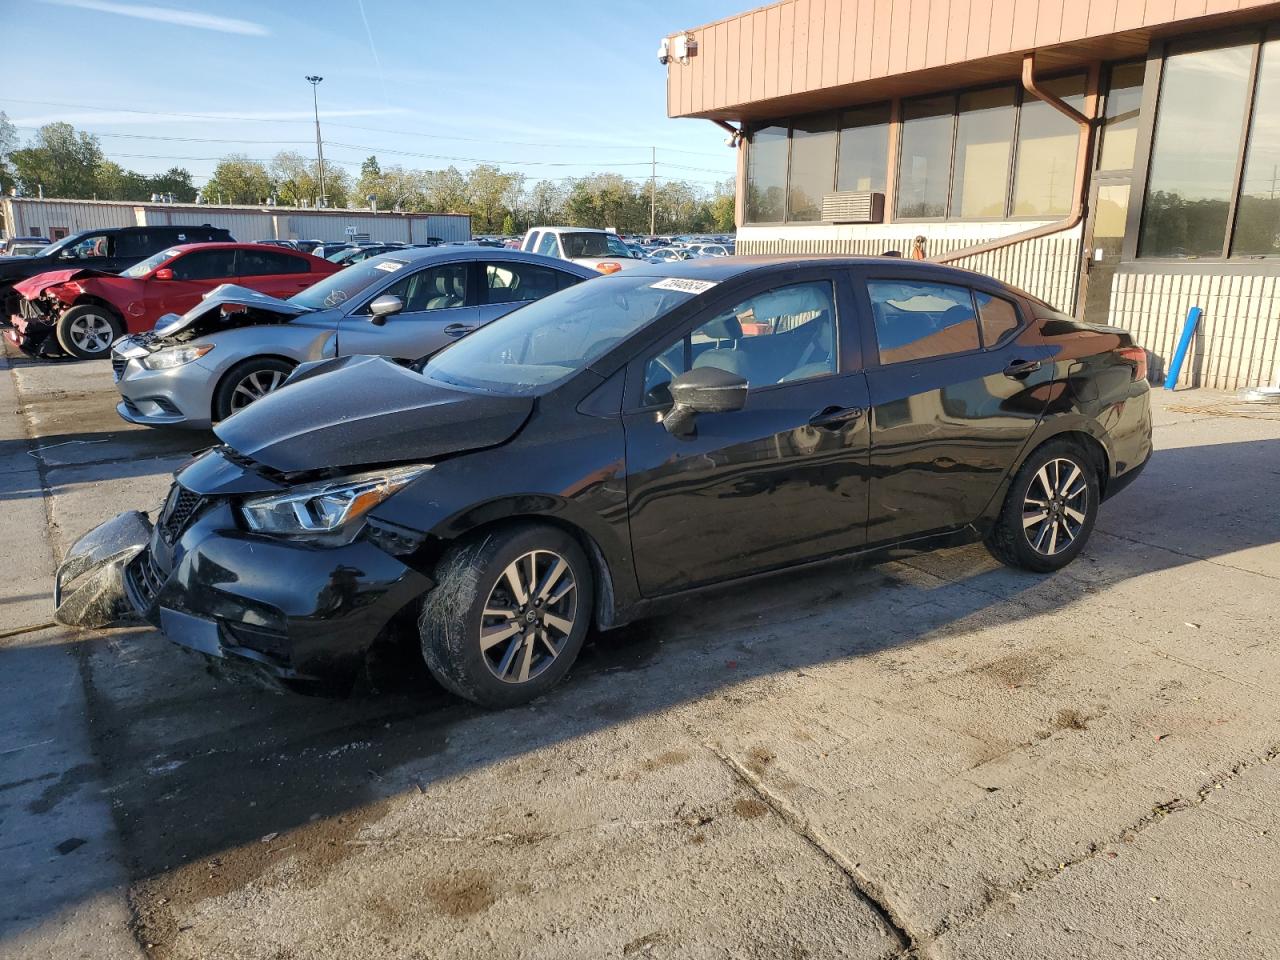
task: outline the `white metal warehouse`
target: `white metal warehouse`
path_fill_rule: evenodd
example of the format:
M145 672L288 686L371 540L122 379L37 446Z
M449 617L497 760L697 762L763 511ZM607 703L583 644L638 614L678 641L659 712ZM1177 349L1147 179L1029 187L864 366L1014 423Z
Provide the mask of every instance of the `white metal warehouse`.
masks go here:
M377 241L425 242L430 238L452 241L471 239L470 215L379 212L345 209L324 210L273 206L249 206L3 197L2 207L5 230L10 236L42 236L54 240L83 230L110 227L161 225L208 225L226 228L237 240L290 239L339 241L355 237Z

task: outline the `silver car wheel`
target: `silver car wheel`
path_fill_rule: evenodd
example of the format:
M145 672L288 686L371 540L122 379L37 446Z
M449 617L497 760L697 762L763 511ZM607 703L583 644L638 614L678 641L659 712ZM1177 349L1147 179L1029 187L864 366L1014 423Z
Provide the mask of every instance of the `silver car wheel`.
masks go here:
M482 613L478 642L487 667L496 678L508 683L520 684L536 678L558 658L573 631L577 610L576 578L568 561L557 553L547 550L534 550L519 557L504 569L491 589Z
M112 324L102 315L89 313L75 318L67 328L67 333L75 347L86 353L93 354L105 352L111 345L113 334Z
M1088 512L1088 485L1084 469L1072 460L1063 457L1046 462L1035 475L1024 498L1022 518L1024 533L1033 550L1044 556L1054 556L1068 549L1075 541L1084 527Z
M278 388L287 377L284 373L274 370L261 370L249 374L236 384L231 397L231 412L236 412Z

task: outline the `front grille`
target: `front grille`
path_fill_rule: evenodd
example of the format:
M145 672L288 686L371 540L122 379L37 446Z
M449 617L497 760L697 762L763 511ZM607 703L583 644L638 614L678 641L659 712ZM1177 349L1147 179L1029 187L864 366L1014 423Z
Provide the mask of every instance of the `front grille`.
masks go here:
M114 380L119 381L123 375L128 362L127 358L122 357L117 354L113 353L111 359Z
M19 312L24 319L42 321L47 319L46 311L38 304L30 300L24 298L19 301Z
M203 504L205 498L175 483L163 508L158 526L166 542L172 543L180 535Z
M164 584L166 577L155 564L150 548L145 548L126 566L125 577L126 587L130 596L130 600L139 611L144 613L152 607L157 596Z

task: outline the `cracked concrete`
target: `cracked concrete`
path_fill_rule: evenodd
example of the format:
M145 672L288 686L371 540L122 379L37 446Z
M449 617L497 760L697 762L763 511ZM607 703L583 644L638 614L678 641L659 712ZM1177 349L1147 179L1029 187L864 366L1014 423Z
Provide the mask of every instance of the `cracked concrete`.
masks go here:
M147 955L162 958L659 958L1244 958L1273 956L1277 932L1280 685L1275 676L1280 536L1280 414L1240 409L1224 394L1157 395L1157 456L1142 481L1106 505L1089 550L1067 571L1046 579L1001 569L977 546L859 570L843 564L722 592L589 644L568 682L539 703L494 715L452 701L412 670L384 697L335 702L274 695L212 675L150 630L131 628L77 636L54 630L5 638L0 655L39 656L81 712L53 724L54 698L9 696L15 754L0 753L0 815L6 836L21 821L32 837L89 843L23 861L27 914L0 916L0 953L6 957ZM28 560L126 507L155 508L180 460L208 436L131 430L115 419L105 364L22 365L9 372L42 458L30 459L21 429L0 437L14 456L0 461L10 576L1 633L47 620L48 568ZM101 866L68 885L58 867L88 855ZM96 920L123 934L123 941L93 935ZM99 832L63 828L98 816Z

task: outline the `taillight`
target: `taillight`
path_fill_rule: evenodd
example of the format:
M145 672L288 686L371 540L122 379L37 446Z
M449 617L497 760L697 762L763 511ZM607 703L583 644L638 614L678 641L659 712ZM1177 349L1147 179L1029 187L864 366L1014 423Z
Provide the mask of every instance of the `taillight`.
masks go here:
M1148 361L1146 351L1138 346L1120 347L1116 352L1125 362L1132 364L1134 369L1133 376L1134 381L1147 379L1148 370Z
M619 272L622 268L621 264L614 262L606 262L597 263L596 268L600 273L609 274Z

